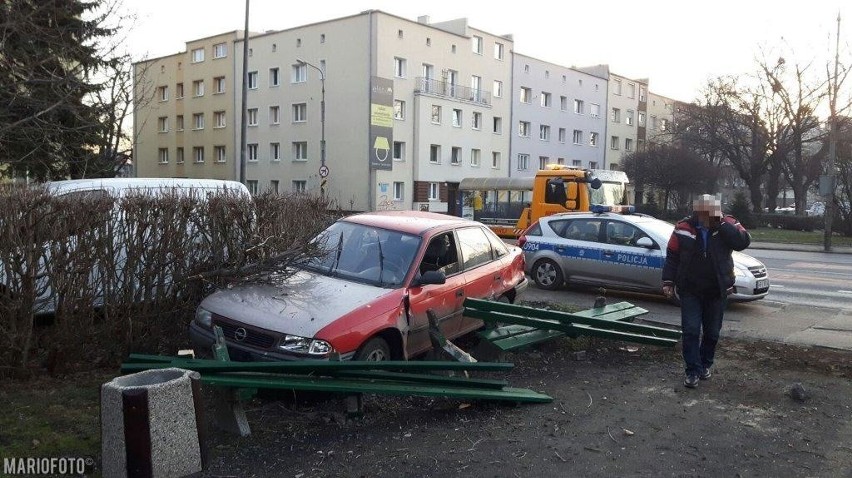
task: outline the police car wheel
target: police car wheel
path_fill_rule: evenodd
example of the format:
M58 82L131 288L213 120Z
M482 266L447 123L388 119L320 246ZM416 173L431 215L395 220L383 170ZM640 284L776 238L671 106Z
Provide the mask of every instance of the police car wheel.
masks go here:
M534 264L533 271L533 278L538 287L547 290L555 290L561 287L564 282L564 277L560 267L553 261L549 259L541 259Z

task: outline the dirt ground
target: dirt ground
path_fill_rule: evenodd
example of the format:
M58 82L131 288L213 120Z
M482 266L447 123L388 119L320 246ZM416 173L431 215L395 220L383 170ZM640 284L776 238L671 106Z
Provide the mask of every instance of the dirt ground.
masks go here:
M217 432L212 434L212 464L205 476L364 477L474 476L479 477L584 476L787 476L852 477L852 353L722 338L712 378L692 390L684 388L680 350L630 345L601 340L580 342L560 339L523 352L507 354L506 359L517 366L509 373L489 375L508 379L511 386L543 391L555 399L548 405L512 405L414 397L365 396L365 416L354 420L346 417L342 400L253 400L248 412L253 434L245 439ZM794 398L789 389L798 382L804 389L804 400Z

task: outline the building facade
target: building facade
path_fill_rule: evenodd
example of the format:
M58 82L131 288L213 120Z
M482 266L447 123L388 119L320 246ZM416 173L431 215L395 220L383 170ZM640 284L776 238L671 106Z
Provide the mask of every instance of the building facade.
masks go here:
M536 171L548 164L558 164L586 168L600 168L604 165L607 100L607 78L571 68L561 66L516 53L513 58L513 90L511 156L509 176L534 176Z

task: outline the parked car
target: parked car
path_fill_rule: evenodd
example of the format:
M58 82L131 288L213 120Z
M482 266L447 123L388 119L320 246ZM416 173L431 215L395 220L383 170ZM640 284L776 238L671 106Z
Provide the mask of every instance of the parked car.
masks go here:
M661 279L667 244L673 230L673 225L643 214L604 212L598 210L586 213L565 213L543 218L524 232L518 243L525 252L527 271L539 287L549 290L559 289L566 282L657 294L661 294ZM768 294L770 283L765 265L758 260L744 253L734 252L735 293L728 298L734 301L749 301L763 298Z
M427 311L434 312L444 336L453 338L479 328L482 322L462 316L464 299L470 297L513 302L528 284L524 272L524 256L520 248L506 244L481 223L435 213L407 211L385 211L353 215L338 221L316 237L321 253L308 261L280 285L254 284L219 290L203 300L190 327L191 342L199 354L207 355L214 340L213 325L221 327L232 358L240 360L326 359L337 353L343 359L370 360L405 359L431 349Z

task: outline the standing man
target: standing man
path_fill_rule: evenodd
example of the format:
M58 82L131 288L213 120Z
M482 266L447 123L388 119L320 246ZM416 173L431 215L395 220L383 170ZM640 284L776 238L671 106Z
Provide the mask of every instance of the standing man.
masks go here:
M693 214L677 223L668 243L666 259L662 276L662 290L666 297L672 298L677 290L681 305L683 356L686 367L685 387L695 388L701 379L709 379L722 324L727 295L733 292L735 279L732 250L740 251L749 246L751 238L743 226L733 216L723 216L720 202L713 195L703 194L693 202Z

